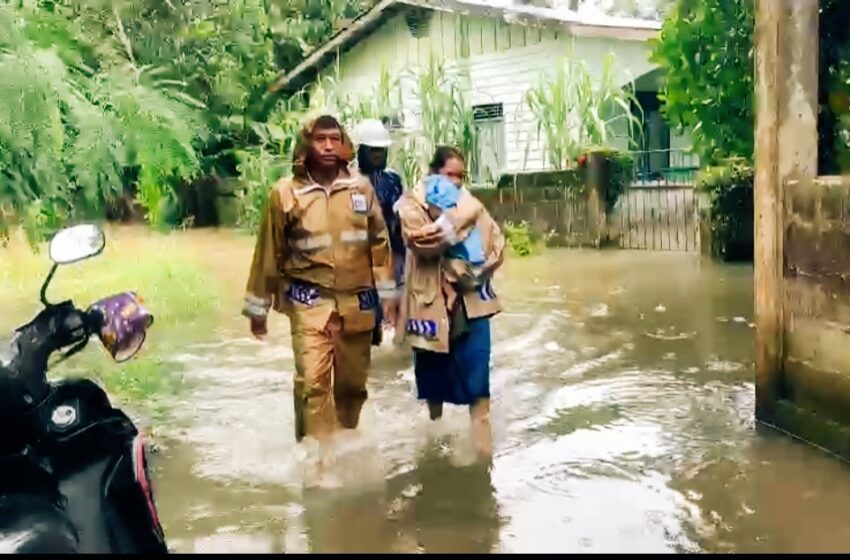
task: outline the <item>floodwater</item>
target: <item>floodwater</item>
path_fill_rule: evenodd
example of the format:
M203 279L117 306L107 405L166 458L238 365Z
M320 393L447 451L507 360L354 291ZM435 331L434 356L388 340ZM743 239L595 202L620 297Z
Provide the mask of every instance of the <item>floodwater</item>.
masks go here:
M209 256L232 282L232 317L206 340L176 356L193 388L174 408L175 418L153 459L160 515L172 550L184 552L816 552L850 551L850 467L827 454L754 425L752 267L721 265L684 253L554 250L542 256L508 262L497 283L507 311L495 319L492 370L494 457L490 465L477 462L471 448L466 409L450 408L442 421L430 423L425 406L416 401L409 354L386 346L376 351L359 438L342 447L336 463L345 485L339 490L304 490L304 451L294 443L292 395L293 362L286 319L275 318L271 339L265 344L252 341L238 312L244 271L250 260L250 240L219 236Z

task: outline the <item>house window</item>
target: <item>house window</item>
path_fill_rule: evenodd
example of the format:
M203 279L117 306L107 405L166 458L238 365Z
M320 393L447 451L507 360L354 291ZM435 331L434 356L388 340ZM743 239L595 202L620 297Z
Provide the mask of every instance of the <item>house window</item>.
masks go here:
M473 106L473 118L477 141L475 147L475 153L471 163L472 182L476 185L494 185L500 177L505 164L505 128L503 108L502 103Z

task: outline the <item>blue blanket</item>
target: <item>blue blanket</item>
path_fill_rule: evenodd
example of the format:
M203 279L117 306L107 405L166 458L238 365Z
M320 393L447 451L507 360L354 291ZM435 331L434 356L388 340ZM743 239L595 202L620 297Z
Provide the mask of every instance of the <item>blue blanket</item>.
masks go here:
M456 207L460 194L460 188L443 175L430 175L425 180L425 197L428 204L435 206L443 211ZM479 230L475 226L465 240L451 247L447 252L447 256L462 259L474 265L482 265L485 261L482 238Z

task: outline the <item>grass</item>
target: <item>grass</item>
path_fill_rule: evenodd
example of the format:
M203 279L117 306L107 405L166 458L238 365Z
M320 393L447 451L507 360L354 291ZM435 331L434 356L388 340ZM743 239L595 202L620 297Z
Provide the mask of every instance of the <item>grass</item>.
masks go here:
M59 268L48 292L48 300L55 302L70 298L82 309L99 299L122 291L135 290L144 298L144 303L156 318L144 347L133 360L120 364L113 362L97 339L93 338L87 348L50 372L54 376L81 375L98 379L113 396L155 416L161 416L165 411L160 397L177 394L184 385L179 365L168 359L185 344L201 340L214 330L217 319L217 303L221 292L217 278L199 253L177 235L167 235L134 228L110 228L106 230L107 246L101 255L90 260ZM35 255L22 238L18 238L0 252L0 332L6 333L32 318L40 310L39 289L51 265L45 246Z

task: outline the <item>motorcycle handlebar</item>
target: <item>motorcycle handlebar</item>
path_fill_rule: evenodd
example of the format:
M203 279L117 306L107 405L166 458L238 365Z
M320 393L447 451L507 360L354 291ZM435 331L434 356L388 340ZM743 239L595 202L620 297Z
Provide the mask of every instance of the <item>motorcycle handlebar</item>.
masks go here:
M115 361L122 362L135 355L144 342L147 328L153 323L153 317L139 302L134 293L128 292L101 300L84 311L78 308L70 301L45 307L31 322L17 329L16 345L18 349L12 363L3 366L3 370L12 370L30 383L39 384L46 379L49 358L54 352L70 347L62 359L66 359L84 348L91 336L97 334Z

